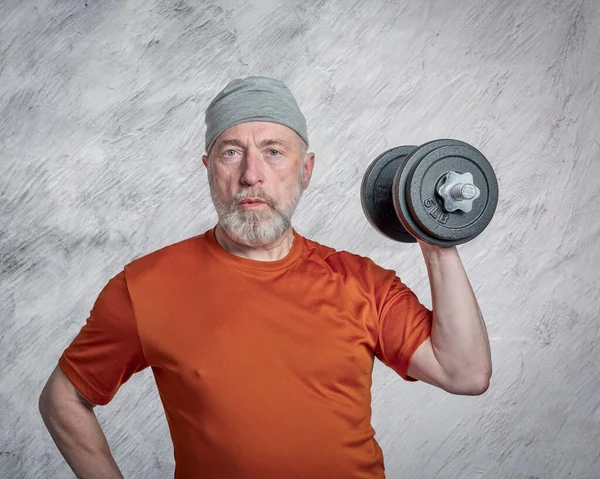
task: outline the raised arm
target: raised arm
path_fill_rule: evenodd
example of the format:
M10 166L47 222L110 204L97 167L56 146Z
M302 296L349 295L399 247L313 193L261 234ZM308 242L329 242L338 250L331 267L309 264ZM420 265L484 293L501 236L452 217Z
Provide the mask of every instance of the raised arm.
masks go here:
M441 388L453 394L476 395L484 393L488 388L492 370L489 340L485 324L477 301L463 266L456 247L444 248L429 245L419 241L423 253L429 276L432 298L433 320L431 335L415 352L409 364L408 375Z

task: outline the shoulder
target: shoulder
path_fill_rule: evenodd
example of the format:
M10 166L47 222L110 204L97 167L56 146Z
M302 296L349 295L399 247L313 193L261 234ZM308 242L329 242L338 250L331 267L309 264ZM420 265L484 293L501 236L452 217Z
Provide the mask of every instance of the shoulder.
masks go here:
M374 262L371 258L344 250L338 250L332 247L321 244L313 240L303 237L301 237L304 242L307 257L313 256L321 260L332 272L355 278L366 278L383 281L392 281L396 274L395 271L387 269Z
M194 263L197 258L202 255L203 247L203 238L206 232L195 236L190 237L163 247L134 259L125 266L125 273L128 281L154 273L164 274L173 271L180 271L187 268Z

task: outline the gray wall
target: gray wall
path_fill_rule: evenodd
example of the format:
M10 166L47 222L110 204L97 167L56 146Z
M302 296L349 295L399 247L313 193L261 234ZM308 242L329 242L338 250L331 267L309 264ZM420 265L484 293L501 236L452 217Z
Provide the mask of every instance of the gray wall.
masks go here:
M201 159L204 129L203 112L211 97L232 78L254 74L278 77L289 85L308 118L311 149L317 156L314 178L295 217L297 231L317 241L364 255L397 272L429 307L431 299L420 248L387 240L368 225L360 206L359 187L363 172L373 158L390 147L448 137L468 141L483 151L497 172L502 197L494 220L481 236L458 248L477 294L491 335L494 369L490 390L481 397L455 397L424 384L407 384L378 361L374 373L373 424L384 453L389 478L600 478L599 230L600 200L600 4L595 0L515 1L511 0L347 1L226 0L221 2L52 0L24 2L0 1L0 365L0 478L73 477L44 427L37 409L38 396L58 357L83 324L94 301L106 281L132 259L210 228L216 220ZM131 378L110 405L96 410L118 462L127 478L159 478L173 475L172 445L150 369Z

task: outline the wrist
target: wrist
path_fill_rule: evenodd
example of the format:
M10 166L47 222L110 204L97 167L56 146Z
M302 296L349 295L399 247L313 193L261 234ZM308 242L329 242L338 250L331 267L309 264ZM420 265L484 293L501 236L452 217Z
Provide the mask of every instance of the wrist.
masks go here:
M423 254L427 258L437 258L454 257L454 258L458 256L458 251L456 246L444 247L439 246L430 244L420 240L417 240Z

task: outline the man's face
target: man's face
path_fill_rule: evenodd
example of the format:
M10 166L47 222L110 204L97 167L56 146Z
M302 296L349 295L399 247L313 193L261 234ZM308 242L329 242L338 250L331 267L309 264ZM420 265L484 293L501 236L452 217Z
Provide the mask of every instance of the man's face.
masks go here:
M252 247L258 247L270 244L286 232L291 225L291 218L300 200L302 194L309 184L314 164L314 155L305 153L302 140L292 129L279 124L264 122L248 122L232 126L223 132L217 139L208 155L203 155L203 162L207 168L211 196L219 218L219 223L229 237L237 243Z

